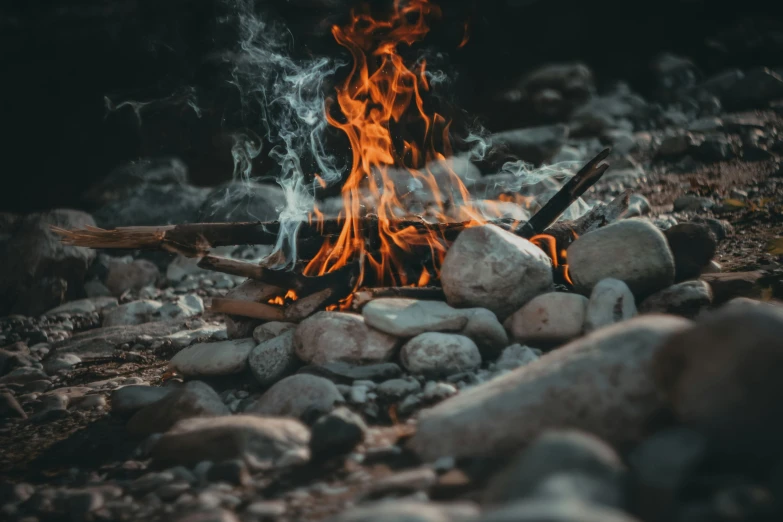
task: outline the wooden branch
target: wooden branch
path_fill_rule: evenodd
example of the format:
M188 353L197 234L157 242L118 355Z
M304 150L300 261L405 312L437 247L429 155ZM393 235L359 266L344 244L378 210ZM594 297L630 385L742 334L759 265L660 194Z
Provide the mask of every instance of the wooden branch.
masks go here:
M577 238L587 233L617 221L628 208L631 190L626 190L608 204L598 203L588 212L576 220L558 222L547 229L544 233L555 238L558 249L566 248Z
M284 315L286 321L298 323L311 315L317 311L325 308L331 304L335 304L340 299L333 299L337 292L334 288L326 288L320 291L292 302L285 308Z
M221 298L213 298L210 310L213 312L259 319L266 321L281 321L285 320L284 309L279 306L242 300Z
M384 297L399 297L423 300L438 300L445 301L445 296L441 287L428 286L426 287L387 287L365 288L354 292L351 304L351 309L355 311L360 311L366 304L374 299Z

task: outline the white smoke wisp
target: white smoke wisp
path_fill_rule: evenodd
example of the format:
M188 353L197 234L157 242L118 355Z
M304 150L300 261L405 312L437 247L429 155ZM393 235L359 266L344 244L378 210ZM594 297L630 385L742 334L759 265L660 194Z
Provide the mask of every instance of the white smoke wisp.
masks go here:
M231 82L239 92L243 109L261 112L259 126L266 141L272 145L268 155L279 165L280 170L274 178L283 190L284 200L279 206L280 233L275 248L278 269L288 266L296 260L296 235L298 228L315 206L315 182L306 182L316 173L328 184L339 182L344 170L335 155L327 151L324 141L328 125L325 113L325 85L343 63L323 57L313 57L302 60L293 59L289 48L294 44L292 36L284 27L268 21L256 12L254 0L229 0L233 7L239 34L238 49L225 57L232 65ZM234 180L250 181L252 160L261 150L247 145L245 140L235 137L234 156ZM306 172L304 164L315 166L317 172Z

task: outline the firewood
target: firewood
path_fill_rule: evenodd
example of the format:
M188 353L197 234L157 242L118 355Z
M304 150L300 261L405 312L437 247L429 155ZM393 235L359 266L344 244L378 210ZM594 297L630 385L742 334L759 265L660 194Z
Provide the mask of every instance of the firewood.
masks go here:
M210 311L217 313L260 319L266 321L285 321L284 308L274 305L234 299L218 298L213 298Z
M284 315L286 321L297 323L308 317L317 311L325 308L330 304L334 304L340 299L333 299L337 292L334 288L326 288L315 293L297 300L291 303L285 308Z

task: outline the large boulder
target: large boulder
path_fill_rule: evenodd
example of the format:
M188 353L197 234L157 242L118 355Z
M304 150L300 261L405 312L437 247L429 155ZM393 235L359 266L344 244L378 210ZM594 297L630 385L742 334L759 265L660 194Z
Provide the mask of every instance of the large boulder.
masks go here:
M465 391L422 413L416 433L411 441L412 449L425 460L431 461L444 456L459 457L501 455L520 449L548 428L572 428L587 431L611 442L626 442L636 440L642 436L647 420L663 406L651 376L652 357L669 336L688 327L690 322L679 317L651 315L637 318L599 330L546 354L539 359L503 376Z
M12 313L33 316L39 315L67 300L83 297L85 275L96 254L92 249L67 245L61 242L61 238L50 229L53 225L67 230L97 225L89 214L77 210L59 209L43 213L28 215L18 220L9 239L0 244L0 316Z
M441 281L448 303L456 307L482 307L490 310L503 320L534 297L551 289L553 282L551 261L543 251L532 243L494 225L484 225L463 230L450 248L443 262L441 273Z

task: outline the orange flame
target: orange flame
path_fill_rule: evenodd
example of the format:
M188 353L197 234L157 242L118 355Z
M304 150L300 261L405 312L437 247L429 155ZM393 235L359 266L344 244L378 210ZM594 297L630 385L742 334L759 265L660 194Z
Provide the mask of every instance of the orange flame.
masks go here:
M336 88L337 115L332 114L334 100L327 100L326 120L347 135L353 155L351 168L342 188L343 209L338 219L344 224L337 238L326 243L304 268L304 275L317 276L334 271L357 259L364 258L354 289L369 281L378 286L426 285L432 276L438 277L447 242L436 232L419 230L415 227L400 229L393 224L401 218L413 219L406 209L403 198L395 191L408 180L399 180L402 174L432 193L432 206L426 209L427 218L451 222L446 210L459 208L459 220L473 226L486 223L485 214L470 203L470 195L459 177L444 160L452 154L449 138L449 121L436 112L428 112L422 95L430 89L424 59L408 67L397 50L400 45L412 46L423 39L429 30L428 20L440 16L440 9L426 0L396 0L388 17L376 19L365 6L361 11L352 10L349 24L343 27L333 26L332 33L337 42L351 52L353 67L344 82ZM378 222L379 244L370 251L366 242L361 217L363 198L371 199ZM419 276L407 273L405 259L422 250L431 254L434 273L423 270ZM447 178L437 177L428 165L439 161ZM323 215L316 209L309 219L323 222ZM467 44L468 27L461 45ZM365 265L373 273L371 278L365 272ZM554 241L549 248L554 254Z
M280 305L284 305L288 302L295 301L298 297L294 290L288 290L284 297L278 296L268 300L267 303L270 304Z

